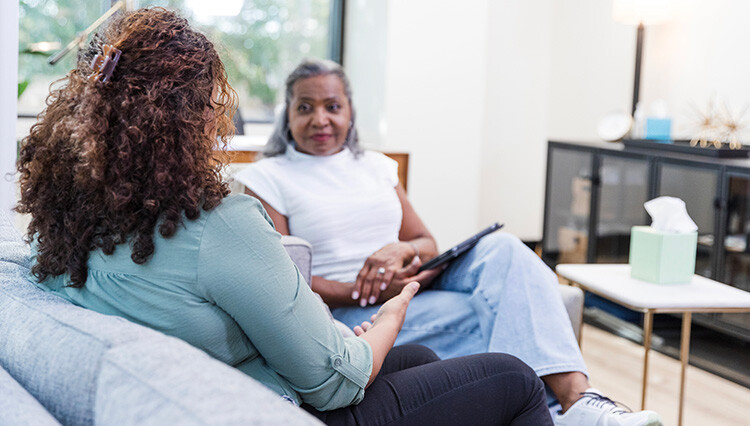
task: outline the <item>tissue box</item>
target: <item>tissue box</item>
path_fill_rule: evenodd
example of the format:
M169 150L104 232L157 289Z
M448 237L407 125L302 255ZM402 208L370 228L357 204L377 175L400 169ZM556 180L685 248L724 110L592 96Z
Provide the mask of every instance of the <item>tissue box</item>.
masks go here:
M645 139L654 140L669 141L671 138L671 119L665 118L646 118Z
M697 244L697 232L685 233L667 233L656 230L648 226L633 226L631 232L629 262L631 266L631 277L658 284L690 283L694 274Z

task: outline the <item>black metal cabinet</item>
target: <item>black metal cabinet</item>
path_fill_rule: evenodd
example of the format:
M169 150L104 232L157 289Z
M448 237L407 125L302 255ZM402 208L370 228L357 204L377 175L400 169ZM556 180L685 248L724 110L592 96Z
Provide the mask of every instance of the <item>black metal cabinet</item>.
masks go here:
M545 206L542 258L551 266L560 263L627 263L631 226L648 224L648 217L642 206L652 195L653 161L644 155L622 152L608 152L588 146L550 142L548 153L547 184Z
M570 143L550 141L548 145L546 186L542 254L544 261L553 268L558 263L628 263L631 226L648 225L651 221L642 205L645 201L663 195L678 197L685 201L689 213L698 226L698 246L695 273L750 291L750 160L729 160L643 149L627 149L618 143ZM696 321L750 341L750 314L711 314L696 316Z

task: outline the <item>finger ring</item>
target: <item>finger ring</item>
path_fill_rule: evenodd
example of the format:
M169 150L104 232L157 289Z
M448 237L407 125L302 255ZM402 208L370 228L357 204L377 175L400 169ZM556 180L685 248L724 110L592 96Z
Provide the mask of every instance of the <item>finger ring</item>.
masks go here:
M378 274L381 275L385 273L386 271L384 267L380 267L377 271Z

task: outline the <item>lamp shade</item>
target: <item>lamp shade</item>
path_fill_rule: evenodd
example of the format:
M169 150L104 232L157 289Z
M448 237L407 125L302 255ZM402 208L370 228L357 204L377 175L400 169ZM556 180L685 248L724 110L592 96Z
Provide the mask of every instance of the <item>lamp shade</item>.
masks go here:
M672 14L673 0L613 0L613 19L617 22L625 24L636 25L641 24L648 25L659 24L671 18Z

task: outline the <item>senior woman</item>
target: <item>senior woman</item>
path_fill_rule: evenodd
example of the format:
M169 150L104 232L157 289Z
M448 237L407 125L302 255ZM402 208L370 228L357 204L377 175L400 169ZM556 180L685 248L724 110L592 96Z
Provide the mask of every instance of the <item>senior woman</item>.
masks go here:
M421 264L438 254L435 241L413 208L397 178L395 163L381 154L359 148L350 86L342 67L327 60L306 60L287 77L285 104L262 159L234 175L246 187L246 192L260 200L280 233L299 236L313 244L313 289L331 306L335 317L350 326L361 322L377 311L380 304L397 295L408 282L420 281L423 290L412 301L397 343L418 343L428 346L443 358L498 351L513 354L530 365L559 400L562 410L554 414L557 425L658 425L660 417L651 411L632 413L621 409L589 385L585 366L558 292L556 276L516 238L504 233L484 237L472 250L445 269L417 271Z
M23 143L18 166L22 196L17 211L32 214L27 234L33 246L32 274L39 286L76 304L106 314L121 316L184 340L244 372L329 424L450 424L462 419L476 424L538 425L552 423L545 406L543 385L530 368L512 356L477 356L441 362L429 349L414 345L391 349L409 303L420 284L408 284L373 316L354 329L358 337L343 338L284 250L267 214L258 201L245 195L229 196L213 154L218 136L224 143L234 130L230 120L236 98L214 46L177 14L157 8L127 13L112 20L81 53L76 68L51 92L46 110Z

